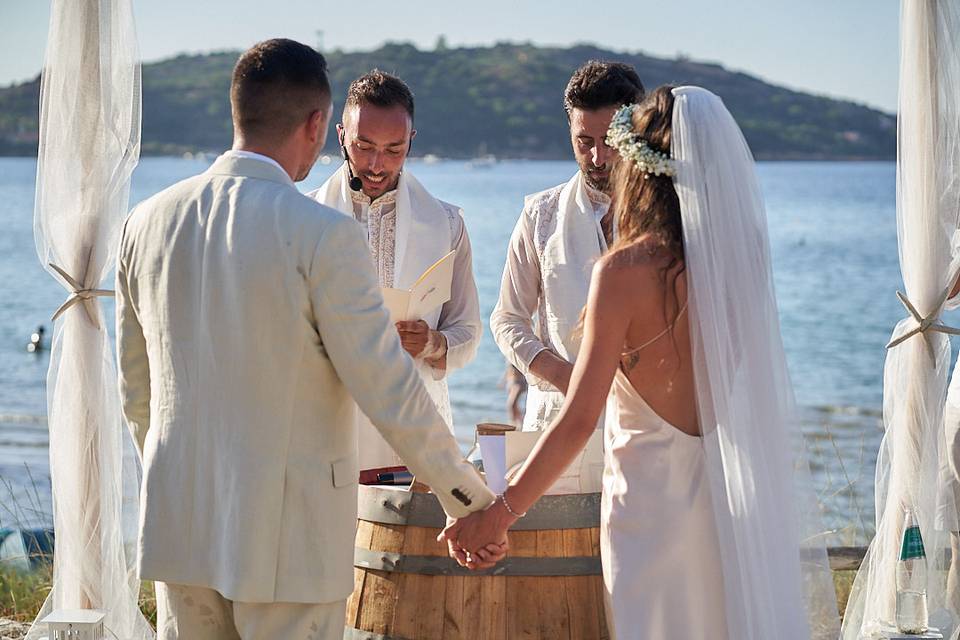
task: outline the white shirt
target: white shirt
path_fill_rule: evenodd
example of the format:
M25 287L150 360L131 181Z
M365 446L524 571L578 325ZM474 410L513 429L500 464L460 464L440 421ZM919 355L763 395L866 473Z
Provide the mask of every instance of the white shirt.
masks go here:
M541 216L555 216L558 205L561 185L544 193L541 198L532 198L522 212L510 241L497 306L491 318L491 328L506 358L527 377L534 380L542 389L545 384L530 373L529 365L540 352L548 349L558 354L562 351L554 344L545 328L547 315L554 312L543 295L545 278L549 278L549 268L541 264L538 246L542 247L549 232L548 225L542 224ZM608 247L600 223L610 207L610 197L589 186L587 190L592 205L601 252ZM572 324L579 322L579 317L563 318ZM588 283L590 271L585 271ZM534 330L534 318L538 326Z
M445 336L447 343L446 372L461 368L473 360L482 332L482 326L479 319L479 304L472 269L472 249L463 219L454 206L443 203L448 209L452 243L451 250L456 250L450 300L443 305L438 323L437 330ZM373 200L361 191L351 191L354 217L367 228L368 242L373 260L376 265L381 287L393 287L395 280L396 226L397 191L392 190ZM443 375L443 371L434 375Z
M579 342L576 330L582 310L586 304L593 262L608 248L600 222L611 206L609 197L586 184L584 177L579 172L567 183L529 197L514 230L508 250L498 302L490 319L492 333L504 357L528 378L530 383L523 426L524 431L546 430L563 405L563 394L547 381L539 378L531 372L530 365L540 352L549 350L571 363L577 358Z
M411 286L428 267L452 250L456 250L450 301L422 318L431 328L441 332L447 340L446 369L435 368L424 360L416 360L417 368L438 410L452 431L453 423L445 374L466 365L475 355L482 330L479 314L479 301L472 270L472 253L469 240L459 208L436 199L408 172L402 173L396 189L372 201L361 192L349 188L349 173L345 164L317 190L308 195L354 218L366 228L368 244L382 286L405 288ZM401 464L402 460L364 417L359 416L360 460L363 469Z

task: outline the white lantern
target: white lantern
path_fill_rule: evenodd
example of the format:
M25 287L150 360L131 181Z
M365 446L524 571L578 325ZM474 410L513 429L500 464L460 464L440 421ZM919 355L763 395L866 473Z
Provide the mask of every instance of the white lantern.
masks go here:
M101 640L105 639L104 630L104 624L105 612L97 610L55 610L41 621L48 624L48 640Z

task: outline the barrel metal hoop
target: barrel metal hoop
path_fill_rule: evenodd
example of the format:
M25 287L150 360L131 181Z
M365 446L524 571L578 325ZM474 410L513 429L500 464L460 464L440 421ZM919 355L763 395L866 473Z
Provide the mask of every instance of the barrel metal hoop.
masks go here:
M432 494L378 488L373 486L360 486L358 501L358 516L360 520L390 525L404 525L439 529L446 526L446 516L436 496ZM510 529L515 531L582 529L600 527L600 493L585 494L553 495L544 496L530 509L525 517L520 519Z
M491 569L474 571L460 566L452 558L445 556L408 555L397 553L376 551L357 547L355 551L354 566L361 569L431 576L528 576L532 577L602 575L601 559L597 556L557 557L507 557Z
M383 489L371 486L360 486L358 498L358 519L384 524L440 528L446 527L446 517L436 497L430 494L392 489Z
M347 626L344 629L343 640L408 640L407 638L399 636L388 636Z

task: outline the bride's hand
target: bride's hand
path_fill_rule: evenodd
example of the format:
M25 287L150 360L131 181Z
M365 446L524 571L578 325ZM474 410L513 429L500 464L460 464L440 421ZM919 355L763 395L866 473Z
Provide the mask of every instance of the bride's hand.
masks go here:
M503 544L488 544L484 547L480 549L474 554L468 554L468 568L479 570L493 567L499 562L507 556L508 546L505 541Z
M455 560L461 566L473 570L482 570L494 567L495 565L507 555L507 547L496 544L489 544L479 550L475 553L469 553L454 542L447 540L449 556Z

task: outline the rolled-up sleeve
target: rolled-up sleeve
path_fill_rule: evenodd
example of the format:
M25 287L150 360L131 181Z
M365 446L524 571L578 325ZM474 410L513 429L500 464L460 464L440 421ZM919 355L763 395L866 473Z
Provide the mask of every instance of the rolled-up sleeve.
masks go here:
M482 323L480 317L479 298L472 267L472 246L463 219L457 211L455 222L459 222L454 247L456 251L450 300L442 306L437 328L445 337L447 345L446 362L446 369L434 369L440 375L464 367L474 359L477 353L482 333Z
M530 379L537 379L530 372L530 364L538 354L549 348L534 332L533 319L537 311L541 293L541 277L539 260L533 240L533 223L526 208L521 215L512 234L507 254L498 301L490 319L491 331L500 350L508 361Z

